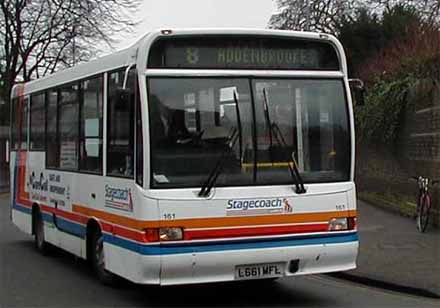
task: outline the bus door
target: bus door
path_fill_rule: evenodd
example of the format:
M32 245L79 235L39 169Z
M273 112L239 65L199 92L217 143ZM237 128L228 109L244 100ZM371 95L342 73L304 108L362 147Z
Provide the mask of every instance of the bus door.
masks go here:
M138 96L136 72L135 68L131 67L108 73L107 129L107 172L104 185L105 202L104 203L105 207L118 212L129 214L133 212L133 198L135 170L135 101Z

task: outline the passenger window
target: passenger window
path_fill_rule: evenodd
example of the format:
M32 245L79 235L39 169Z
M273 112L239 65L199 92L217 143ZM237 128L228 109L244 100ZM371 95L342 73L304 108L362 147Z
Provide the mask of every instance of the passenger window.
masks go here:
M10 122L11 130L11 149L13 150L17 150L18 148L18 98L13 98L11 104L11 118Z
M58 93L56 89L52 89L48 91L47 98L47 112L46 135L46 164L48 168L59 168L59 145L57 133L58 105Z
M45 92L40 94L34 95L31 96L31 102L30 125L31 128L30 133L30 150L44 150L45 142L45 123L46 119L45 106Z
M103 99L102 91L103 83L102 77L98 77L93 79L87 80L82 82L81 86L83 93L83 102L81 114L81 121L80 154L80 170L95 173L102 173L102 121Z
M143 170L144 172L143 163L143 142L142 123L141 104L139 94L139 87L136 81L135 92L136 115L136 163L136 180L139 185L143 187Z
M19 105L21 102L22 106L22 112L21 116L19 113L19 117L21 126L21 145L20 149L23 150L27 150L28 148L28 134L29 114L29 97L25 97L20 103L20 98L19 101Z
M79 104L78 95L79 89L78 84L70 84L60 88L59 109L59 125L58 136L60 144L60 168L64 170L78 170L78 135L79 131L78 127L79 113Z
M107 172L109 175L133 178L134 174L134 161L133 157L134 143L134 126L135 122L134 115L134 92L136 80L135 75L135 70L131 69L127 82L127 87L125 91L122 90L123 86L125 69L109 73L108 84L108 144L107 167Z

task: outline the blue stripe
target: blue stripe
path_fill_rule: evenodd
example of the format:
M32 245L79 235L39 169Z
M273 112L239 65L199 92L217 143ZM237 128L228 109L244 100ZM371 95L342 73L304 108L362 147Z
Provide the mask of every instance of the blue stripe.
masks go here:
M32 209L28 207L21 205L17 203L16 202L13 206L13 210L14 209L21 212L31 215L32 213ZM49 222L53 223L53 219L51 214L48 214L44 212L43 211L42 216L43 220Z
M104 234L104 241L108 243L145 255L166 255L173 254L194 253L207 252L252 249L271 248L288 247L301 246L344 243L359 241L357 233L349 233L351 234L317 236L310 236L310 238L292 239L293 238L287 239L266 240L262 242L245 242L229 244L212 244L212 243L201 245L190 243L190 247L186 245L182 246L154 245L144 245L133 242L106 234Z
M86 235L86 227L80 224L69 221L62 218L58 216L56 216L56 225L57 227L60 231L68 233L75 236L81 237L85 237Z
M56 220L57 224L56 225L60 231L68 233L75 236L81 237L85 237L86 233L86 227L80 224L75 223L64 219L58 216L57 215ZM32 209L15 203L13 207L14 209L27 214L32 215ZM43 220L50 223L54 223L53 215L48 213L42 212L42 216Z
M43 220L50 223L53 223L53 216L50 214L44 213L43 211L42 216Z
M13 209L17 210L19 211L30 215L32 212L31 208L17 204L17 202L16 204L14 199Z

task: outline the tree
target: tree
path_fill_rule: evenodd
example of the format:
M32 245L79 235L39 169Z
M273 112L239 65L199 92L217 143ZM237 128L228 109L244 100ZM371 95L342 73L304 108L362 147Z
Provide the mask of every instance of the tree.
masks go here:
M391 11L394 7L398 6L405 7L412 7L415 11L426 24L432 25L440 21L440 0L368 0L371 5L377 9L381 11Z
M413 8L419 17L426 23L431 25L440 22L440 0L350 0L346 1L338 0L276 0L279 12L271 16L268 25L269 28L289 30L304 30L317 31L337 34L342 21L346 22L356 17L356 13L359 9L364 8L370 13L381 16L390 12L397 6L408 8Z
M351 75L356 75L358 68L364 60L377 53L384 46L384 38L382 24L380 19L377 14L372 13L365 8L358 9L354 18L344 18L338 26L337 30L339 39L342 43L346 52L349 69Z
M276 2L278 7L279 13L272 15L272 16L269 22L269 28L288 30L306 30L332 33L336 32L337 27L343 18L346 18L354 13L354 9L360 0L350 0L346 1L334 0L277 0Z
M377 58L379 61L384 58L383 52L389 46L405 39L409 36L414 36L419 31L421 35L423 22L420 16L415 8L408 5L400 4L394 6L386 9L380 16L365 8L358 9L354 18L343 19L337 31L339 39L342 43L346 51L350 74L355 75L359 75L361 67L365 74L364 63L369 63L371 58ZM361 77L366 78L366 76Z
M417 28L422 24L422 18L419 12L416 7L410 5L402 4L397 4L392 7L387 8L384 12L382 18L383 35L384 35L386 41L390 42L389 41L401 39L407 35L412 29Z
M73 65L77 62L88 60L99 52L99 48L104 45L111 46L114 42L114 34L124 31L130 31L135 24L129 16L138 6L141 0L4 0L0 0L0 78L4 84L3 99L8 102L13 84L19 80L26 81L52 73L61 67L68 67Z

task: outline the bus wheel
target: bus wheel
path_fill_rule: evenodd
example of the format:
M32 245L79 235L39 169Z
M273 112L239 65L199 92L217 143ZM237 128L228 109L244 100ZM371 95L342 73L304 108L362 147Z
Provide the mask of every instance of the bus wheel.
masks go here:
M91 250L92 248L91 257L92 265L99 279L102 283L106 285L113 286L116 284L116 276L105 269L105 258L103 246L103 237L101 232L98 230L94 232L92 237Z
M35 233L34 240L36 249L42 254L46 256L49 252L49 244L45 241L44 228L44 221L43 221L41 212L37 209L35 213L34 219Z

